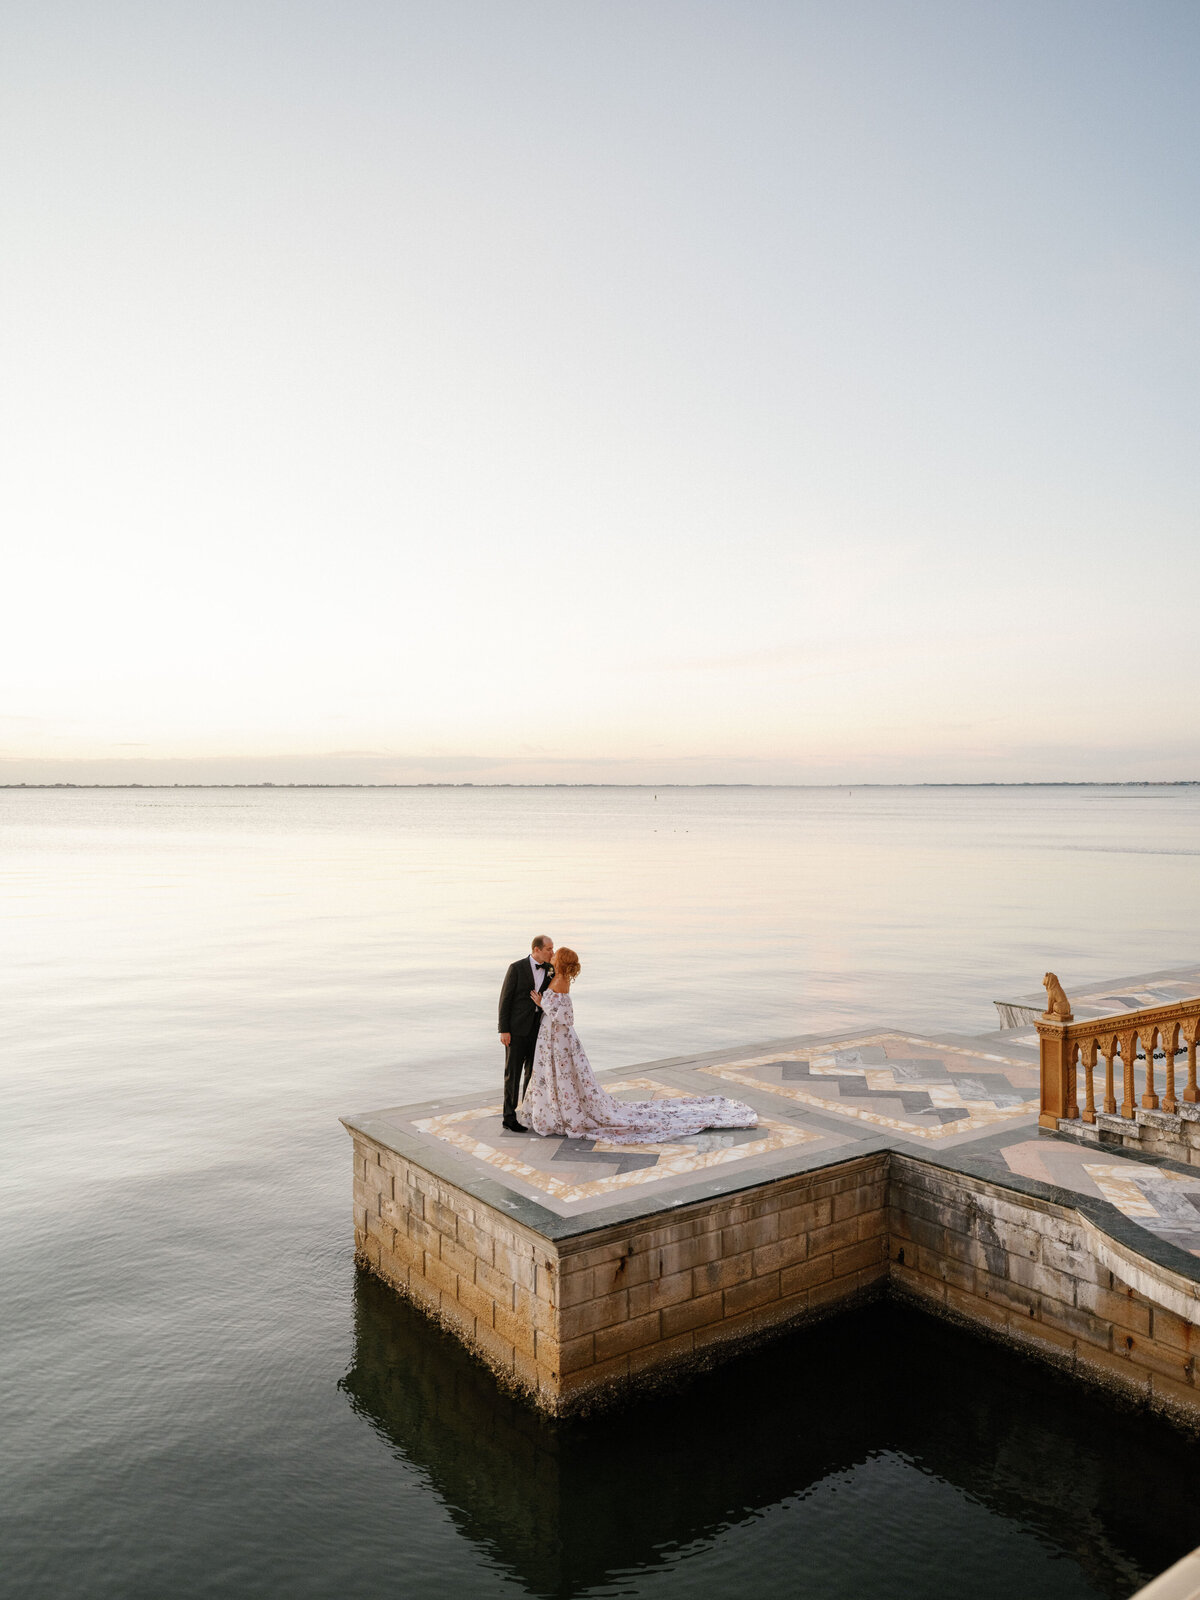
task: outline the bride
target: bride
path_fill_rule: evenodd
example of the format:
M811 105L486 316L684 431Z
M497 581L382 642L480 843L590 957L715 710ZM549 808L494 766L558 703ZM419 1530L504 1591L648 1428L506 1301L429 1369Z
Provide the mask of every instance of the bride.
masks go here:
M657 1101L622 1102L607 1094L597 1082L575 1029L569 986L580 970L579 956L569 948L560 948L554 956L554 977L547 989L531 996L543 1011L529 1087L524 1100L523 1118L536 1134L607 1140L619 1144L667 1142L713 1128L749 1128L757 1125L757 1115L749 1105L719 1096L669 1098Z

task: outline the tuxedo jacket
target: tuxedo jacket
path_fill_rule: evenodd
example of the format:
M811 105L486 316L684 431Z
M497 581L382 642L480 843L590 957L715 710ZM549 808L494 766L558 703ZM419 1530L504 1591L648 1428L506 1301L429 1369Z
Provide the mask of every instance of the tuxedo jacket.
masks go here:
M542 1011L529 997L534 985L534 972L527 955L509 965L502 987L499 1004L498 1032L518 1036L537 1032L542 1018ZM538 992L543 992L553 976L553 967L541 974Z

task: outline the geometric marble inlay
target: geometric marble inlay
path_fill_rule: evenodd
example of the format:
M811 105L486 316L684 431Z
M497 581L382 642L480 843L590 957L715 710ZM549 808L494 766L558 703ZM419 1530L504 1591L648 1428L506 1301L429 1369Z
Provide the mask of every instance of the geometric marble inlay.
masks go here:
M697 1069L734 1085L761 1090L843 1117L902 1131L907 1137L935 1141L1008 1123L1039 1111L1037 1063L893 1033L880 1033L810 1049L798 1049Z
M627 1145L598 1140L532 1136L521 1141L499 1142L501 1106L488 1105L417 1119L412 1126L563 1202L568 1203L734 1163L827 1137L821 1132L760 1117L757 1128L711 1130L672 1143ZM688 1096L689 1091L643 1077L604 1083L605 1090L619 1098L658 1099Z

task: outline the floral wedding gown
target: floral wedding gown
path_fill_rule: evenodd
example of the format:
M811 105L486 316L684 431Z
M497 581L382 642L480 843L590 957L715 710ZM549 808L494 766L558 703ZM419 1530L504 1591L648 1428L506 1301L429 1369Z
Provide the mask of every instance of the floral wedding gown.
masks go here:
M537 1134L606 1140L618 1144L649 1144L665 1142L713 1128L749 1128L757 1125L757 1115L749 1105L719 1096L679 1098L624 1103L607 1094L597 1082L573 1025L573 1008L570 996L547 989L542 996L543 1020L540 1027L530 1083L523 1105L523 1119Z

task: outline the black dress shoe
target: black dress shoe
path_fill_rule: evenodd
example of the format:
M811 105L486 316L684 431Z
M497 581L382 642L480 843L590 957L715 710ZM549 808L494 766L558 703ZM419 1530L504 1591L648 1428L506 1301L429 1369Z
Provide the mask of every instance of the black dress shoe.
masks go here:
M525 1133L529 1130L514 1118L504 1118L502 1124L503 1130L521 1134Z

